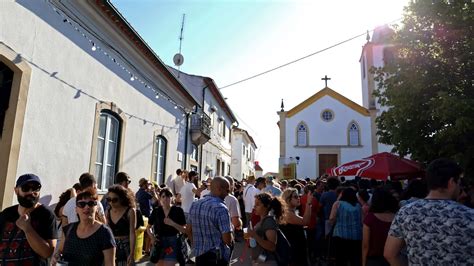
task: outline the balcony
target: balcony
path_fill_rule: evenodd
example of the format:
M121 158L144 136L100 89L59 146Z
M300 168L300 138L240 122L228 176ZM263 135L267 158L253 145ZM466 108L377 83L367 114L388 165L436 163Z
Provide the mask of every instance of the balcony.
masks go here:
M207 142L211 137L210 133L211 127L211 120L209 116L207 114L203 113L195 113L191 115L191 127L190 129L192 142L197 145L203 144Z

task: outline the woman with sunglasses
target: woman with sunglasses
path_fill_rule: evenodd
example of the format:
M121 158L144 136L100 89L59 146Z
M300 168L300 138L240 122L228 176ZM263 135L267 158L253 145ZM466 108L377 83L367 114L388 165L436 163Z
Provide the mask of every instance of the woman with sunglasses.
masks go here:
M70 265L82 265L101 266L99 265L111 266L115 265L115 243L113 235L109 227L97 220L96 216L97 212L98 197L93 189L87 189L77 195L76 200L76 211L79 217L79 222L69 224L63 228L63 234L60 241L59 252L53 257L52 264L62 263Z
M182 208L171 205L173 194L169 188L163 188L159 193L159 197L161 205L153 210L148 222L147 232L155 244L155 247L159 247L157 251L158 261L157 265L164 266L174 266L178 261L180 265L184 265L185 261L181 254L181 247L179 242L179 233L185 233L185 228L186 222L184 213Z
M109 187L106 199L108 204L108 208L106 212L107 223L112 231L115 238L116 246L115 263L120 266L134 265L134 253L136 240L135 231L136 221L135 200L132 192L121 185L114 185Z
M282 198L286 203L288 207L288 213L285 219L286 224L281 225L281 229L287 238L291 246L291 258L290 265L297 265L299 266L308 265L306 243L307 243L304 230L304 226L308 226L311 220L312 204L312 199L313 197L311 192L307 193L305 210L304 215L300 217L298 208L301 206L301 199L297 189L293 188L288 188L282 193Z

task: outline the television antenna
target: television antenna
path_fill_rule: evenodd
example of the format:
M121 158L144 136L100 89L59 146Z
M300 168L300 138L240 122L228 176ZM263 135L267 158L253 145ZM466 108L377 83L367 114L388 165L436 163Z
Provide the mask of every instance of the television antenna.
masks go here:
M174 63L178 68L179 71L179 67L183 64L184 60L184 58L182 54L181 54L183 35L185 19L185 14L183 14L182 18L182 22L181 27L179 40L180 40L179 48L179 52L178 53L174 55L173 60Z

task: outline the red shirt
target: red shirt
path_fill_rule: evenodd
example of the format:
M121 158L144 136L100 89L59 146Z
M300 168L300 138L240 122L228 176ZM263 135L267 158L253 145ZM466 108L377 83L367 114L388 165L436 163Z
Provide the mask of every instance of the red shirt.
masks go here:
M308 229L314 229L316 228L318 212L319 210L319 204L318 200L314 197L313 196L311 210L311 215L310 222L308 226ZM302 216L304 215L306 206L307 198L308 197L307 194L304 194L301 198L300 200L301 204L301 210Z
M385 222L378 219L373 213L369 212L365 218L363 223L370 228L369 247L367 256L370 257L372 256L383 257L384 248L387 235L391 225L391 222Z

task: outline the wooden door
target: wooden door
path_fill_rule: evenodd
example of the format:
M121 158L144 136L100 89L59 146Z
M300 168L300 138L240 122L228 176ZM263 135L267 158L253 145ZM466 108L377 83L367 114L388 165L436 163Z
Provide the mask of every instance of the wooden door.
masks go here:
M338 162L338 155L336 154L319 154L319 176L320 176L326 173L326 170L335 166L337 166Z

